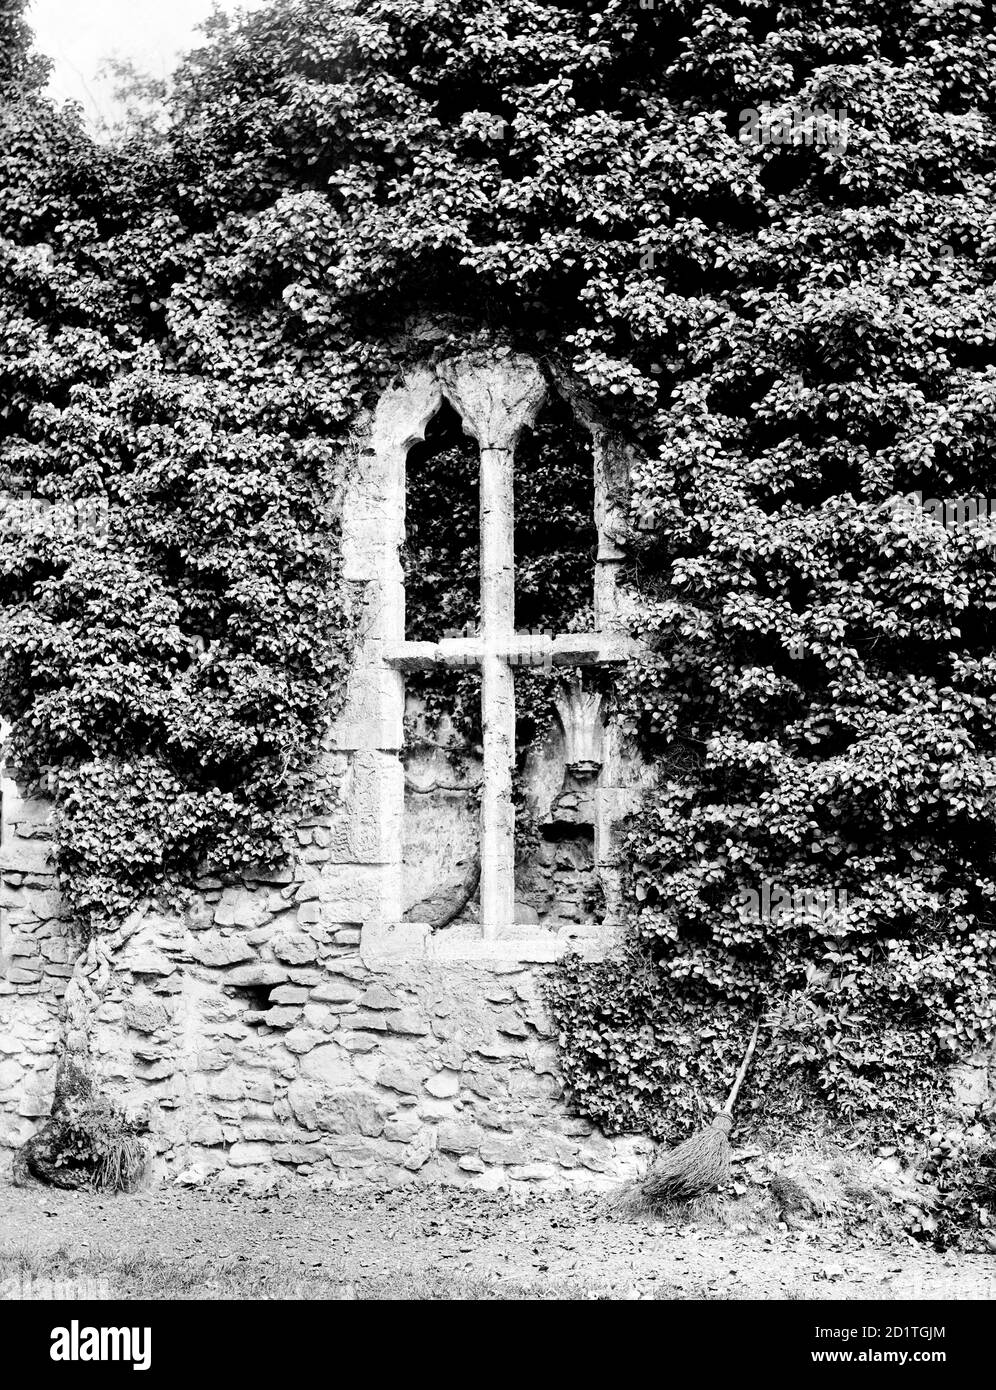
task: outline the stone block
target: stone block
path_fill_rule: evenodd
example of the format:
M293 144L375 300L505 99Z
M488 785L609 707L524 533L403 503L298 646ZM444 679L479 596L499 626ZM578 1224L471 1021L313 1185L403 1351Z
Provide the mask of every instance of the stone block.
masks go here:
M422 1121L414 1113L397 1117L393 1117L386 1122L383 1133L384 1138L394 1142L407 1143L413 1140L424 1128Z
M375 983L365 992L359 1002L362 1008L376 1010L398 1010L401 1006L396 997L379 983Z
M302 1071L304 1075L320 1081L330 1088L348 1086L355 1076L348 1052L333 1044L325 1044L317 1047L306 1055L302 1063Z
M380 1066L377 1078L380 1084L388 1089L417 1097L421 1089L421 1083L417 1075L410 1069L397 1063L385 1063Z
M254 928L261 926L269 915L265 899L261 893L253 893L243 888L228 887L224 890L214 912L214 923L219 926Z
M162 953L149 946L138 946L135 950L125 952L122 962L123 967L135 974L165 977L173 974L177 966Z
M27 839L19 836L14 838L0 850L0 873L22 874L31 877L54 875L54 865L51 858L52 842L39 839Z
M336 976L312 989L311 998L317 1002L336 1003L349 1003L357 1001L363 992L359 986L348 980Z
M225 1137L217 1119L212 1115L204 1115L199 1119L195 1120L190 1128L189 1139L191 1144L202 1144L207 1148L212 1148L218 1144L224 1144Z
M272 1154L270 1145L265 1143L249 1143L240 1141L232 1145L228 1155L228 1163L234 1167L244 1167L265 1164L271 1162Z
M482 1130L475 1125L456 1122L447 1122L439 1124L437 1132L437 1148L442 1152L458 1155L476 1153L481 1146Z
M223 980L224 984L238 987L275 985L289 982L290 976L287 967L265 962L256 962L242 966L237 966L228 971Z
M206 1089L209 1096L222 1100L241 1100L245 1094L245 1085L242 1076L233 1069L227 1069L219 1074L213 1074L209 1076Z
M200 964L209 967L225 967L238 964L255 959L256 953L245 939L234 936L223 936L213 933L204 935L190 950L191 958Z
M529 1162L530 1156L521 1139L515 1136L507 1136L493 1135L484 1140L480 1146L480 1156L487 1164L504 1165L524 1165Z
M315 942L311 937L303 933L284 933L275 938L272 944L273 953L278 960L291 965L309 965L317 960L317 950Z
M510 1166L508 1170L508 1177L518 1181L543 1182L556 1178L558 1174L557 1167L553 1163L535 1162L530 1164Z
M460 1088L460 1076L456 1071L443 1070L428 1078L425 1083L425 1088L431 1096L438 1098L447 1098L455 1096Z
M290 1052L296 1055L304 1055L309 1053L323 1040L326 1034L314 1029L298 1027L290 1030L284 1038L284 1044Z
M386 1016L386 1020L388 1031L394 1034L414 1037L427 1036L430 1031L429 1020L425 1015L414 1009L406 1008L391 1013Z
M5 1091L19 1083L24 1071L18 1062L12 1060L0 1061L0 1091Z

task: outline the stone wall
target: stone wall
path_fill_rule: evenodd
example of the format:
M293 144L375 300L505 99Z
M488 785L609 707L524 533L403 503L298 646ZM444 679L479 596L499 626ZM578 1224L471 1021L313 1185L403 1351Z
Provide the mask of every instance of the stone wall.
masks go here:
M561 1099L554 1044L541 999L542 972L571 945L598 955L614 937L619 870L615 824L635 795L634 775L609 732L594 762L580 702L572 738L589 780L565 799L561 760L549 787L566 830L584 802L585 855L569 854L567 831L538 868L538 903L561 902L546 930L539 910L516 917L510 786L513 749L504 736L484 742L482 920L433 934L428 922L406 918L404 895L404 672L436 659L434 645L405 642L402 565L406 456L446 398L472 426L489 474L509 474L517 430L534 416L546 389L535 363L506 352L421 367L384 394L348 464L342 511L343 579L357 641L343 707L328 734L293 856L284 868L247 870L238 880L202 879L182 915L146 908L123 927L97 1021L93 1055L105 1091L125 1106L148 1106L165 1170L268 1181L281 1172L324 1181L601 1182L633 1169L640 1142L607 1140L568 1112ZM51 1105L61 996L80 948L66 928L50 860L50 807L39 798L12 802L3 849L0 958L0 1143L19 1145ZM593 584L598 633L565 635L545 644L544 658L571 666L623 659L629 639L616 622L611 480L621 469L604 435L589 420L594 446L599 553ZM603 921L579 923L574 905L596 879L607 907ZM512 688L491 648L478 657L499 694ZM461 659L477 659L473 641L461 645ZM504 729L515 708L499 701Z
M363 959L359 924L338 920L327 877L334 833L330 817L300 825L300 856L293 868L233 881L203 879L183 916L149 910L136 914L99 1013L94 1055L105 1087L124 1106L150 1110L163 1174L267 1184L279 1173L324 1183L460 1182L489 1188L515 1182L600 1183L632 1170L644 1146L635 1140L607 1140L562 1105L551 1026L541 999L542 961L529 961L529 946L466 961L429 950L411 958ZM50 1106L58 1028L58 1004L78 948L63 923L47 856L47 804L38 800L19 803L4 857L4 948L0 994L0 1142L11 1147L23 1141Z
M49 1113L59 1032L59 1008L78 948L62 917L58 887L49 856L51 845L50 804L41 798L21 798L12 779L3 783L3 839L0 845L0 1145L19 1145L30 1135L38 1118Z

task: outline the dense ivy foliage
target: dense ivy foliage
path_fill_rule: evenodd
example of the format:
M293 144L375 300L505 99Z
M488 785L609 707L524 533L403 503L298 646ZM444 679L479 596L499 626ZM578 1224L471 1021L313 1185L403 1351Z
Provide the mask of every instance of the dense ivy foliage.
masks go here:
M23 65L4 90L0 152L0 466L5 493L0 561L0 707L14 726L8 756L29 774L47 771L60 810L59 857L69 898L85 924L121 913L143 893L187 877L202 863L232 868L280 857L284 815L334 705L347 638L339 615L334 500L335 452L359 400L360 359L338 350L289 340L279 291L259 283L244 258L247 224L185 206L177 175L178 151L168 146L94 147L71 109L56 111L38 92L39 71Z
M418 323L434 320L446 348L490 332L555 360L640 449L633 494L634 624L649 652L619 683L617 713L660 770L659 787L629 829L628 955L604 967L567 966L555 993L565 1076L587 1111L612 1127L672 1127L728 1082L755 1014L769 1018L758 1071L846 1116L906 1125L931 1109L940 1060L973 1054L992 1036L996 750L994 524L957 527L888 502L900 494L945 499L992 494L996 374L994 139L996 41L990 0L658 0L646 10L628 0L287 0L213 32L177 78L173 126L162 143L83 157L78 129L27 94L5 101L2 321L5 457L55 495L99 495L136 513L61 557L3 552L9 586L41 583L33 598L4 608L4 694L22 754L78 768L67 816L69 863L111 881L84 830L108 761L146 808L167 788L150 821L179 854L199 813L231 850L229 802L260 811L277 764L306 746L330 647L303 637L320 575L266 529L271 512L311 536L312 484L361 400L418 348ZM247 527L265 523L251 571L273 577L265 621L242 563ZM182 652L196 632L216 642L224 694ZM175 683L187 701L178 744L162 712ZM212 724L220 706L229 756L216 767ZM279 669L287 706L275 713L262 692ZM844 112L832 140L807 110Z

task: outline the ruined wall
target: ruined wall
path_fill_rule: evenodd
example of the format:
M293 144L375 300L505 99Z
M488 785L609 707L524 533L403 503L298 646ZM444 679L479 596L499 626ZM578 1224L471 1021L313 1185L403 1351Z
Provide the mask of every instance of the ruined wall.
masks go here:
M238 880L202 879L182 916L148 907L127 922L100 1009L93 1048L105 1092L125 1106L149 1106L164 1170L268 1182L279 1172L321 1181L600 1182L632 1170L642 1141L606 1139L568 1112L561 1099L554 1044L541 1000L542 972L571 945L598 955L613 938L619 865L612 825L629 807L634 785L611 738L584 787L564 798L563 757L547 780L563 832L534 876L538 908L438 932L404 912L404 670L432 644L405 644L402 563L406 455L444 399L473 403L482 458L513 448L515 413L528 420L544 389L533 362L507 355L421 369L383 396L350 471L342 514L343 581L358 641L343 704L316 768L310 814L298 822L296 851L285 868L246 870ZM2 862L3 934L0 961L0 1144L21 1144L51 1104L60 999L80 948L66 929L49 858L49 806L38 798L10 806ZM496 845L511 819L509 770L491 750L491 823ZM611 632L567 638L564 661L613 659L621 644ZM595 863L606 914L577 930L577 874L593 876ZM610 613L617 554L601 551L595 583L596 611ZM568 823L584 801L591 860L577 865Z
M335 825L332 816L300 825L298 862L292 868L229 882L204 878L184 917L149 910L136 918L98 1016L94 1055L106 1087L123 1105L150 1108L163 1173L265 1184L281 1173L323 1182L462 1182L491 1187L513 1182L598 1183L632 1170L645 1146L636 1140L607 1140L562 1105L551 1026L541 1000L542 963L520 958L448 959L429 950L414 957L363 961L358 924L341 919L329 887ZM50 1106L58 1028L58 1005L77 947L58 914L58 898L47 862L47 806L37 801L22 803L4 857L4 942L0 1002L0 1144L19 1145ZM348 786L347 766L334 780L342 791Z
M4 780L4 824L0 855L0 1145L19 1145L30 1135L37 1119L49 1112L59 1031L59 1008L78 948L61 915L61 903L51 861L50 804L41 798L20 798L13 780Z

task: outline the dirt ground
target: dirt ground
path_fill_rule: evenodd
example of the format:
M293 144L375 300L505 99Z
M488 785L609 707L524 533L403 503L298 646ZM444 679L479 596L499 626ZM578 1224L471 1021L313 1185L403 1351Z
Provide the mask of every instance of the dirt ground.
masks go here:
M165 1187L126 1197L63 1192L35 1186L17 1188L0 1179L0 1270L31 1269L53 1276L68 1265L92 1275L156 1259L165 1271L154 1296L169 1297L170 1271L182 1297L234 1297L248 1285L274 1289L274 1296L308 1296L309 1284L321 1284L320 1296L371 1297L502 1297L757 1299L987 1299L996 1295L996 1256L935 1253L913 1243L883 1246L812 1224L803 1230L747 1232L677 1226L655 1218L619 1216L596 1194L481 1193L463 1189L340 1190L258 1198Z

